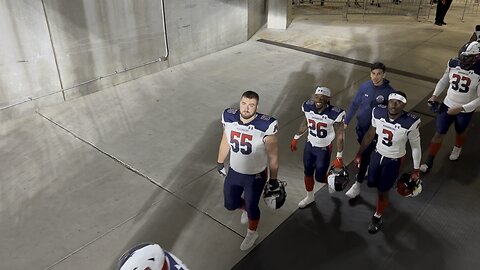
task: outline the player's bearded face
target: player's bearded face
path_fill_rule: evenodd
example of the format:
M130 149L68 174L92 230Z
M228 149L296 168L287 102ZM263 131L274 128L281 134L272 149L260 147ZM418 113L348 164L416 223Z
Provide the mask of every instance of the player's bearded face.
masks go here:
M383 70L379 69L375 69L371 71L370 76L372 81L375 86L379 86L383 84L384 74Z
M245 119L249 119L255 115L256 114L258 101L256 99L252 99L246 98L245 97L241 99L240 104L240 113L242 118Z
M328 96L319 94L315 94L314 99L315 105L317 109L322 109L326 107L330 98Z
M403 110L406 104L399 100L393 99L392 99L388 101L388 108L389 116L394 117L399 115Z

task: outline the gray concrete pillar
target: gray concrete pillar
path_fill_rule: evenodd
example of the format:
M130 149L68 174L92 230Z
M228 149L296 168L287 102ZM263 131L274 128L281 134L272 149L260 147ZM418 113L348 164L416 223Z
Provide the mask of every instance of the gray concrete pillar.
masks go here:
M267 28L278 29L286 29L292 21L292 13L291 15L292 8L292 4L291 0L268 0L268 15Z

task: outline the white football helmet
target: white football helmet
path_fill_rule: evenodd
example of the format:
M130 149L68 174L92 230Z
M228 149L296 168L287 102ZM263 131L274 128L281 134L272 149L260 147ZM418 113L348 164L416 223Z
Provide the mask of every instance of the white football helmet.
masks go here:
M148 243L138 245L132 248L123 254L119 260L118 266L117 270L129 270L140 269L161 270L165 262L165 254L162 248L157 244Z
M472 68L480 59L480 43L477 41L473 41L468 43L467 43L460 49L458 60L459 58L461 68L467 70Z
M349 182L349 175L347 167L345 166L342 168L336 168L332 166L327 174L327 183L330 189L328 190L337 191L342 191L345 189Z

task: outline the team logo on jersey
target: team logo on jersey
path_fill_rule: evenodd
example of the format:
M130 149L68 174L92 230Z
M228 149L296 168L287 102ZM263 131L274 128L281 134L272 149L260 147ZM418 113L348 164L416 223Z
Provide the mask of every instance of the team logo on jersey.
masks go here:
M381 103L380 104L384 103L385 99L384 96L380 95L376 97L376 98L377 103Z
M400 129L401 128L401 124L396 123L394 127L396 129Z
M237 109L231 108L227 110L227 113L234 114L239 110Z
M333 106L332 111L339 112L343 111L342 110L342 109L338 107L334 107Z
M263 120L267 121L271 119L271 117L267 115L263 115L259 118L262 120Z

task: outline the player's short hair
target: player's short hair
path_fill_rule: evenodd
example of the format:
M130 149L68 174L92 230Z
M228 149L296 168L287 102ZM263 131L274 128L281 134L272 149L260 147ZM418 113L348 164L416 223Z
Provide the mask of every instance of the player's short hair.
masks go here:
M258 104L259 100L259 96L256 92L252 91L249 90L249 91L244 92L241 97L244 98L244 97L250 99L256 99Z
M383 63L379 62L376 62L372 64L371 67L371 71L375 70L376 69L380 69L384 72L386 71L386 67Z

